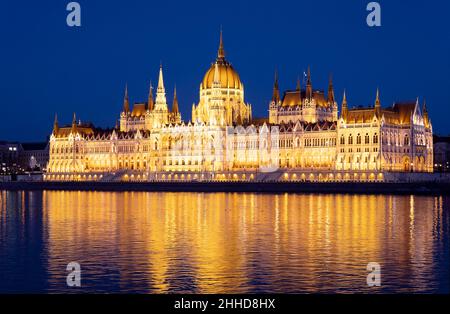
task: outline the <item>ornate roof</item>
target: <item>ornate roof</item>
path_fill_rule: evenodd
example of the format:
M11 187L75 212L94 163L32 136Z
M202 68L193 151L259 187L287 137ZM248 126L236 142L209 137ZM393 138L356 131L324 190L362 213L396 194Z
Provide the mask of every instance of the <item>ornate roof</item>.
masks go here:
M302 100L306 98L306 90L301 90L289 91L289 90L284 93L282 101L282 106L285 107L290 107L297 106L301 105L302 101ZM313 90L313 98L316 102L318 106L325 107L329 106L324 93L324 92L319 90L315 90L314 92Z

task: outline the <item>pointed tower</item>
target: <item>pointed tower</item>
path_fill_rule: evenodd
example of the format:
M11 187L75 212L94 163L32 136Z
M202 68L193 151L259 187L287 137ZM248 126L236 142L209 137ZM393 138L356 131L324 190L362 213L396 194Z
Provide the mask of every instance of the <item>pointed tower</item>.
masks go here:
M278 80L278 72L279 71L275 70L275 74L273 90L272 102L277 105L279 104L280 100L280 96Z
M430 127L430 123L428 111L426 105L426 101L424 98L424 101L422 111L423 118L425 127L428 128Z
M376 98L375 102L374 113L377 118L380 118L381 116L381 108L380 95L378 87L377 89Z
M174 95L172 107L172 113L177 114L179 113L179 109L177 97L176 91L176 87L175 85L174 91Z
M167 111L167 103L165 89L164 85L163 74L162 65L160 65L159 76L158 84L157 88L156 97L155 110L163 111Z
M280 95L278 81L278 72L279 71L275 70L275 75L274 79L273 92L272 99L269 105L269 123L273 124L277 124L278 122L278 112L279 108L278 107L280 104Z
M310 100L312 99L313 95L313 91L312 87L311 76L310 68L308 65L307 76L306 93L306 98Z
M125 92L123 106L123 112L125 113L129 113L130 111L129 103L128 92L127 83L125 87Z
M72 133L76 133L77 131L76 115L75 112L73 114L72 127L71 129Z
M220 31L220 40L218 52L217 60L223 61L225 58L225 52L223 43L223 39L222 28Z
M153 111L154 107L153 91L153 87L151 81L150 83L149 92L147 106L149 107L147 108L149 111Z
M58 134L59 128L58 120L57 115L56 113L55 116L53 128L53 133L54 135Z
M333 82L332 76L330 73L329 82L328 91L328 95L327 100L329 105L332 106L334 105L335 101L335 97L334 93Z
M192 104L191 118L193 123L195 123L197 121L196 108L195 103Z
M153 112L154 112L154 126L159 126L163 124L167 124L169 121L169 112L166 97L165 89L164 85L162 65L160 65L158 84L156 95L156 99Z
M348 108L346 95L346 91L344 90L342 105L342 107L341 118L345 121L347 121L348 112Z
M297 80L296 87L296 91L300 91L301 89L300 77L298 77Z

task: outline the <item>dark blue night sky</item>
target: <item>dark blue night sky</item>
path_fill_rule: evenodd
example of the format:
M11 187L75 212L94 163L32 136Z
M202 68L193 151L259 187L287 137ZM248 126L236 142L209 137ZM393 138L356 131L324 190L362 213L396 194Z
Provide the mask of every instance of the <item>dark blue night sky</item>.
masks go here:
M54 115L57 111L61 124L70 123L74 110L82 121L88 120L102 127L113 126L121 110L125 83L128 82L131 102L146 101L150 79L156 84L159 64L163 63L168 100L171 105L174 84L176 84L183 120L189 120L192 103L198 101L199 83L216 55L221 24L227 56L239 73L244 84L246 101L253 105L254 117L266 116L272 89L274 69L279 68L281 90L295 88L297 76L311 65L313 88L326 89L329 73L333 73L336 91L339 101L345 87L350 106L373 104L376 88L380 87L382 106L389 106L395 101L426 98L435 133L449 134L450 95L450 2L441 0L419 1L387 0L380 2L382 9L382 28L369 28L366 23L366 6L369 0L347 1L316 0L312 1L139 1L135 0L119 1L79 0L82 10L82 28L71 28L66 25L66 6L69 1L61 0L22 1L8 0L2 2L0 12L0 99L3 119L0 125L0 139L26 141L43 140L51 131Z

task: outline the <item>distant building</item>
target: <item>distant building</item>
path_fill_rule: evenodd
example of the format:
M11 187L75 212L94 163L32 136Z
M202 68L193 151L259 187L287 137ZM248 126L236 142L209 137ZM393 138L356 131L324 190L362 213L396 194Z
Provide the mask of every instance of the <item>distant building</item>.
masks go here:
M450 136L437 136L437 135L433 137L434 143L434 170L437 172L450 172Z
M29 143L10 142L6 141L0 141L0 174L6 175L23 173L29 171L44 171L49 159L49 142Z
M19 156L21 148L20 143L14 142L0 141L0 174L6 174L17 173L21 171L19 160Z
M33 170L44 171L48 162L49 158L49 142L40 142L36 143L22 143L21 145L20 160L20 164L23 169L28 170Z

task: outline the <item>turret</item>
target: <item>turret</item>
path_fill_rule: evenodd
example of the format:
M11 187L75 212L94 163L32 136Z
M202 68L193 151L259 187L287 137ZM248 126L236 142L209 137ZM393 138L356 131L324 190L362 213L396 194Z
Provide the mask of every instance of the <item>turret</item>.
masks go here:
M334 90L333 85L332 76L330 73L329 82L328 91L328 95L327 99L328 103L330 106L334 105L335 101Z
M426 128L429 128L431 123L430 122L430 121L426 105L426 101L424 100L422 111L423 115L424 124Z
M381 116L381 104L380 100L379 89L377 88L376 98L375 103L374 113L377 118L380 118Z
M278 73L279 72L275 71L275 75L274 82L273 91L272 102L276 104L278 104L280 101L280 95L278 81Z
M123 106L123 112L125 113L129 113L130 109L129 105L128 90L127 85L126 83L125 92Z
M311 76L310 68L308 65L307 76L306 94L306 98L310 100L312 99L313 95L313 91L312 87Z
M345 121L347 120L348 112L348 108L346 95L346 91L344 90L342 105L342 107L341 118Z
M53 133L54 135L58 134L59 128L58 120L57 115L56 113L55 116L53 128Z
M219 45L217 61L226 59L225 58L225 52L223 42L222 30L221 28L220 35L220 41Z
M76 115L74 111L73 116L72 125L71 129L72 133L76 133L77 131Z
M156 110L167 111L167 104L165 90L163 76L162 64L160 67L159 74L158 85L156 95L156 99L155 108Z
M179 109L177 97L176 90L176 86L174 89L174 95L172 109L172 113L177 114L179 113Z

